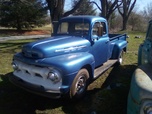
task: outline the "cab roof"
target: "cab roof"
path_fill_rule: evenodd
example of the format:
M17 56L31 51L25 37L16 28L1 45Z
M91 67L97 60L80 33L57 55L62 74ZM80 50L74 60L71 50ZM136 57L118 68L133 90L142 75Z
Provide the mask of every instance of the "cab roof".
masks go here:
M72 21L70 22L74 21L78 21L91 22L101 20L99 21L104 21L105 23L106 19L105 18L97 16L96 16L82 15L80 16L70 16L62 18L60 21L68 21L68 22Z

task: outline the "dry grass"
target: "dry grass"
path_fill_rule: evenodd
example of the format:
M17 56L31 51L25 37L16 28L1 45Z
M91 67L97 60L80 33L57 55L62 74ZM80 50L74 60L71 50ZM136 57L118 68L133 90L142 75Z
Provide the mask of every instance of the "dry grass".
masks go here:
M32 29L30 30L26 30L24 29L20 31L18 31L15 29L10 28L8 29L9 28L0 27L0 37L6 36L10 36L25 35L38 35L51 34L53 30L52 31L52 26L50 25L45 25L45 26L37 28Z

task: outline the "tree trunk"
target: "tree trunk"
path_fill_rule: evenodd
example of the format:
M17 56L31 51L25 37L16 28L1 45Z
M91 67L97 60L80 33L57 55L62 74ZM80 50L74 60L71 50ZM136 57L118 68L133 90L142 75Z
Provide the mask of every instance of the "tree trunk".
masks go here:
M127 23L125 19L123 19L123 24L122 31L127 29L126 23Z
M47 4L48 4L48 8L50 12L51 21L57 21L62 17L68 16L73 13L76 11L74 10L77 10L84 0L79 0L77 4L72 8L74 9L71 9L71 10L64 13L63 14L64 8L64 4L65 0L46 0Z
M122 31L127 29L127 27L128 17L123 17L123 22Z
M20 19L18 17L17 22L17 31L21 31L22 29L20 22Z
M122 30L126 30L127 29L127 25L128 19L135 5L136 1L137 0L123 0L122 7L118 7L118 10L123 19L123 23Z
M46 0L48 5L48 8L50 12L51 21L57 21L61 18L63 14L64 0Z
M106 12L107 1L105 0L100 0L102 8L102 11L101 16L105 18L106 18L106 14L107 10Z

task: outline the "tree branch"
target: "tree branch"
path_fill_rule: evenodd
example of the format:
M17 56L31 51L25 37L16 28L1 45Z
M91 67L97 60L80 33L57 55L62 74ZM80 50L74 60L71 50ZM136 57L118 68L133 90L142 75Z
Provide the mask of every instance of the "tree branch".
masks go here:
M92 3L96 5L101 12L102 12L102 10L96 2L92 1L91 2L87 2L91 4Z
M130 9L128 13L129 16L134 7L136 2L136 0L134 0L133 4L132 4Z
M84 0L79 0L78 2L74 7L74 8L69 11L68 11L63 14L63 18L64 17L68 16L73 13L77 10Z

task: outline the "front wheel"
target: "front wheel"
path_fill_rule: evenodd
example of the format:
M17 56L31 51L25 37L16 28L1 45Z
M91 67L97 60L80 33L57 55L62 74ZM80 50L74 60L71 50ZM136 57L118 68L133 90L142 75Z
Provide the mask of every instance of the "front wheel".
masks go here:
M88 84L89 74L87 70L85 69L81 69L77 74L72 84L70 91L70 97L75 99L79 99L79 98L83 97L87 89Z

